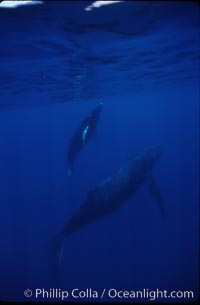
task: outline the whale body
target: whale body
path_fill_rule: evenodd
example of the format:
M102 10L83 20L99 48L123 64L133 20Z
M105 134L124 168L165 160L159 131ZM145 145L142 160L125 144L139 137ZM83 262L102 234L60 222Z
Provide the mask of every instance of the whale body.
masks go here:
M72 136L69 141L68 152L67 157L68 155L68 173L71 177L74 167L75 160L78 154L91 137L95 130L103 107L103 103L99 103L87 116L81 123L80 125Z
M121 206L134 195L139 188L146 182L149 188L149 190L156 202L162 215L164 215L164 199L157 184L151 174L151 172L156 162L161 157L161 149L154 146L133 158L132 158L123 166L117 171L115 175L107 179L100 184L90 190L86 198L79 208L71 217L58 235L55 240L56 244L57 262L59 263L61 260L64 247L64 243L67 237L86 225L103 217L113 212Z

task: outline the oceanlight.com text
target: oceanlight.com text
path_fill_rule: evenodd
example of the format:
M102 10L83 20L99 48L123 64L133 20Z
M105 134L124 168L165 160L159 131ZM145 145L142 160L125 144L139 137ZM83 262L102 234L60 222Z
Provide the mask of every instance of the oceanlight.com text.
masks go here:
M43 288L37 288L33 290L31 289L26 289L24 292L24 296L27 298L34 298L38 300L46 300L50 299L59 300L65 300L73 298L74 299L103 299L120 300L125 299L136 300L140 300L144 299L152 301L164 299L174 299L174 301L183 300L194 300L194 291L183 291L179 290L175 291L162 290L158 289L152 290L145 288L141 290L132 290L128 291L124 290L119 290L114 288L108 289L105 288L101 290L97 290L90 288L83 290L76 288L70 290L66 290L55 288L50 289L46 290Z

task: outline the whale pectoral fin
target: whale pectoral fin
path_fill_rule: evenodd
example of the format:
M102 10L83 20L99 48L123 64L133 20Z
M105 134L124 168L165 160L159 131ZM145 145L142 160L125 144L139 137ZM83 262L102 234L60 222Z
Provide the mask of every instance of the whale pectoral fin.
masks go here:
M82 140L84 146L85 144L85 143L88 131L89 127L89 125L87 125L85 129L83 131L82 136Z
M157 183L153 177L149 175L147 178L147 183L149 191L154 199L159 209L162 216L164 217L165 213L164 204L164 199L159 187Z

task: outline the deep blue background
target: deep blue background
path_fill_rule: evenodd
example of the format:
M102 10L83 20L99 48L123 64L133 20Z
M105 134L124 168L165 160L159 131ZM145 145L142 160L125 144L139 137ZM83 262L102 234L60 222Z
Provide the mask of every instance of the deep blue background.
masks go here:
M199 7L194 3L149 3L122 3L88 12L84 12L85 2L63 4L53 1L48 4L11 10L0 10L1 35L0 50L0 91L1 95L0 108L0 229L1 233L0 268L1 283L0 300L24 300L23 291L27 288L61 288L69 290L75 288L101 290L105 288L114 288L122 290L160 289L173 290L193 290L197 299L199 288L199 237L198 233L199 219L198 187L199 159ZM165 198L166 216L163 220L145 184L134 197L115 213L82 229L67 240L59 278L56 284L52 272L52 239L83 201L89 189L115 173L130 157L155 144L163 146L163 154L153 172ZM67 151L69 138L84 117L100 100L104 105L96 134L77 158L74 175L67 177Z

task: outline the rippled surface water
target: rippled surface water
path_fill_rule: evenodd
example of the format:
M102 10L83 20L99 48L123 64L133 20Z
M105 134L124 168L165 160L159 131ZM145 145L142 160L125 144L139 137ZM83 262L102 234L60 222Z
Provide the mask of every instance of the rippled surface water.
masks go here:
M0 107L4 108L67 102L96 98L103 98L128 91L133 93L148 88L173 87L186 82L197 82L199 78L199 12L197 4L188 2L179 3L134 1L129 3L124 2L88 11L84 10L89 1L68 2L48 1L42 5L26 7L21 7L15 10L0 10L1 25L0 58L1 99ZM33 102L31 97L37 93L37 99Z

